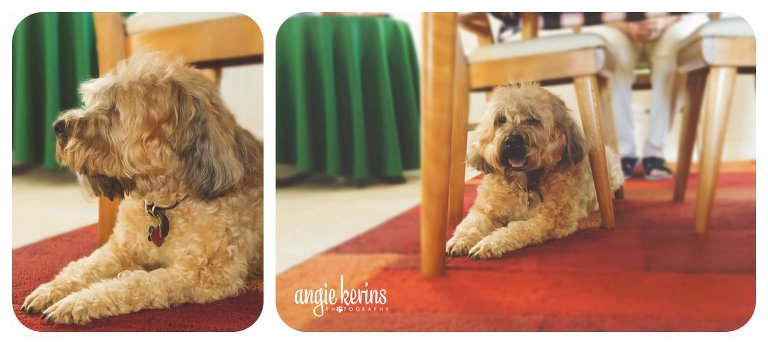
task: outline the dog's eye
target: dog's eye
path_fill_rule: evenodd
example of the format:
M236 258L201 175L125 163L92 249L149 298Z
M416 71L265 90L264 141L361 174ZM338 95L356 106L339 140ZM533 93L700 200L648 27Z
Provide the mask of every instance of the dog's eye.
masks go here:
M507 118L503 115L501 115L497 117L495 123L497 125L501 125L507 122Z
M530 125L538 125L540 122L540 120L536 118L530 117L525 120L524 121L523 123Z

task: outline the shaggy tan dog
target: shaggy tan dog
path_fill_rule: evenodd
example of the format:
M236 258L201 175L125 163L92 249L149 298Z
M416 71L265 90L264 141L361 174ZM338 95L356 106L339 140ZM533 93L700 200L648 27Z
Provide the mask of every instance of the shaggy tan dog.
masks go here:
M51 282L41 285L25 299L22 308L30 314L40 312L47 322L83 324L95 319L147 309L169 307L184 303L205 303L236 295L244 291L251 281L262 278L262 187L263 151L261 143L237 124L233 116L225 107L214 84L196 70L177 61L169 62L159 55L147 55L122 62L113 72L81 85L84 104L82 108L64 112L54 125L57 141L57 153L61 162L77 173L83 185L94 194L109 197L125 197L119 208L116 227L108 242L89 256L68 264Z
M570 116L564 102L556 96L535 84L515 84L494 89L487 110L478 127L478 137L471 145L467 163L486 175L479 186L477 198L468 215L457 227L446 248L447 254L454 256L467 254L474 259L499 257L506 253L526 246L564 237L576 231L578 220L587 216L588 212L597 208L596 194L589 163L585 156L589 150L581 129ZM611 150L607 150L611 189L617 190L623 181L618 158Z

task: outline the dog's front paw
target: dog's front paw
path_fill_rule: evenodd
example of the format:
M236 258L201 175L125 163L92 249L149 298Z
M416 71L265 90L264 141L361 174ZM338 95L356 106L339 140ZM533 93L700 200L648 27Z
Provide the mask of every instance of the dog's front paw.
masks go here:
M472 247L479 241L467 236L454 235L446 244L446 254L453 257L464 255L468 253L471 247Z
M473 259L484 259L497 258L502 256L505 252L491 235L481 240L469 250L468 256Z
M22 305L21 310L26 312L28 314L35 314L47 308L71 293L71 289L64 285L52 282L49 282L41 285L26 297Z
M83 325L88 323L92 320L98 318L99 310L90 302L88 303L79 293L75 293L64 298L54 304L43 311L41 317L47 324L76 324Z

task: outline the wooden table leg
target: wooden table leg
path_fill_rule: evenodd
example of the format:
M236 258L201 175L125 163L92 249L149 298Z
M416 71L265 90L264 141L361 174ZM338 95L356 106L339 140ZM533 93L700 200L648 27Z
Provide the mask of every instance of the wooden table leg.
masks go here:
M703 138L702 150L700 156L700 167L695 216L695 228L697 233L704 234L708 229L718 176L723 144L727 126L736 73L736 67L712 67L709 72L706 83L706 92L704 96L702 134Z
M421 274L426 277L440 276L444 274L445 251L445 236L447 220L452 118L452 102L455 49L457 37L457 13L423 13L422 106L421 187L422 200L421 211Z
M677 167L675 173L674 193L673 198L673 202L682 202L685 198L688 178L690 170L691 160L695 142L701 108L702 96L704 92L708 68L692 72L687 76L685 100L685 111L681 120L681 137L678 149Z
M615 228L615 222L612 201L612 193L610 187L606 160L605 145L602 133L601 119L600 98L597 88L597 79L595 75L575 77L574 82L582 124L586 139L591 148L589 157L601 215L603 228L610 229Z

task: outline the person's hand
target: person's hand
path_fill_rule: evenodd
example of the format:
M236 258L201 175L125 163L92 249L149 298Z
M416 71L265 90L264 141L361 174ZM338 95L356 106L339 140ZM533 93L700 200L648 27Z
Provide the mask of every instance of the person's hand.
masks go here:
M632 22L628 23L627 28L627 34L635 41L643 43L650 41L660 36L661 32L658 23L652 19L648 19L643 21L637 22Z
M643 21L626 23L626 33L634 40L643 43L656 40L673 21L667 18L650 18Z

